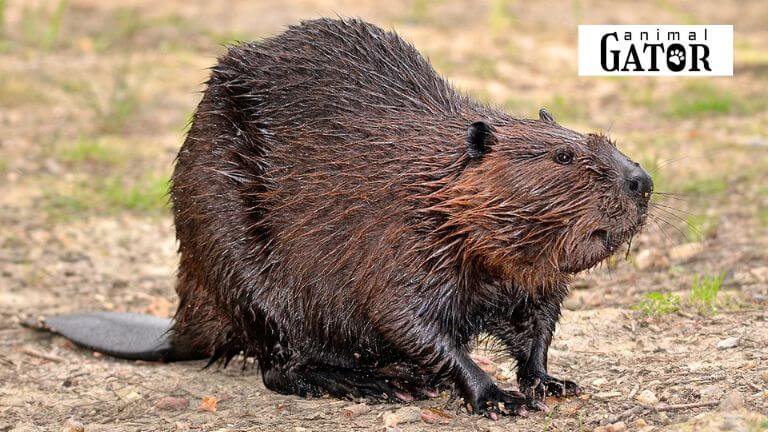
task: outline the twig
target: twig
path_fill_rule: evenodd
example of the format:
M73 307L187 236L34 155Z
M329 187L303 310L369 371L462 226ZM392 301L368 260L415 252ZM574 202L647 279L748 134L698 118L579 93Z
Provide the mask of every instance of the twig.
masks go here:
M65 360L64 358L51 354L41 352L34 349L30 347L22 347L21 352L28 355L57 363L64 362Z
M711 407L719 405L720 401L708 401L706 402L702 402L681 404L663 405L657 406L653 408L656 411L669 411L690 409L707 407Z
M606 424L613 424L618 422L629 418L635 415L641 414L645 409L645 407L639 405L634 407L633 407L624 411L616 416L608 420Z
M627 399L631 399L630 400L636 395L639 390L640 386L640 385L638 382L632 389L630 393L627 397Z

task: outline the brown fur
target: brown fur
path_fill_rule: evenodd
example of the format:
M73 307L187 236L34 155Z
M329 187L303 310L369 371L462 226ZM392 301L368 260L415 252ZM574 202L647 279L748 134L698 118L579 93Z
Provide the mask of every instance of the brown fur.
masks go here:
M483 401L517 403L514 394L501 391L480 375L466 354L480 331L495 334L519 360L522 382L530 375L545 380L546 351L571 274L596 265L641 228L648 201L626 192L626 173L637 168L602 135L583 135L557 125L543 112L541 120L517 119L458 94L412 47L394 34L357 20L322 20L305 22L273 38L232 47L213 70L176 165L171 192L181 256L177 289L181 301L173 331L178 349L228 359L240 352L257 358L268 387L286 393L355 396L389 391L381 378L397 364L406 372L399 388L453 384L476 409L484 410ZM573 154L573 163L557 163L561 153Z

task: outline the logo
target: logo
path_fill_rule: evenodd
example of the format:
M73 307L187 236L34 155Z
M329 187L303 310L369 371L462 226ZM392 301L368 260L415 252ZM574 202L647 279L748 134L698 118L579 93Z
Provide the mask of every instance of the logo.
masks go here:
M733 76L733 25L578 25L579 76Z

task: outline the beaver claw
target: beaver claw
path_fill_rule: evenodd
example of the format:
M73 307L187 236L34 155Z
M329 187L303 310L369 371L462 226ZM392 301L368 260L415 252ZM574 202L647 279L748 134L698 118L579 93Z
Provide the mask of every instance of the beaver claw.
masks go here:
M548 396L565 397L576 396L582 393L581 387L573 381L560 379L556 378L545 373L527 379L519 377L518 382L523 393L527 396L530 401L542 401Z
M528 415L527 407L529 406L525 395L519 391L513 390L504 390L495 385L491 385L474 395L466 399L468 403L467 409L472 412L486 416L494 420L498 419L498 415L518 415L524 417Z

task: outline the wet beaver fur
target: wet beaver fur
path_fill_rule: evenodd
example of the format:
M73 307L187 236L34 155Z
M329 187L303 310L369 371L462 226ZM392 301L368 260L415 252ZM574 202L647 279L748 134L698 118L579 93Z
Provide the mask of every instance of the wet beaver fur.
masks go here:
M242 352L257 359L267 387L280 393L345 397L415 395L444 384L454 386L475 411L498 410L500 401L514 412L525 406L539 407L545 394L575 394L580 387L547 374L547 352L571 274L597 265L642 227L652 186L650 177L601 134L584 135L559 126L544 109L539 120L517 119L456 92L414 48L395 34L356 19L305 21L275 37L230 48L214 67L173 174L172 200L181 256L177 287L180 303L173 332L175 345L216 358L228 359ZM518 363L520 392L501 390L468 356L474 340L484 331L498 338Z
M544 395L571 395L581 391L575 383L550 376L547 371L547 353L571 275L604 261L643 227L652 185L650 177L602 135L578 133L558 125L545 109L538 120L517 119L456 92L413 47L395 34L355 19L321 19L304 22L275 37L231 47L214 68L178 158L172 180L172 201L180 254L177 289L180 301L164 358L174 360L205 357L227 361L240 353L256 359L266 386L276 392L309 396L419 398L445 387L455 388L472 411L490 415L544 408ZM480 333L493 335L517 362L520 391L502 390L470 358L469 352Z

